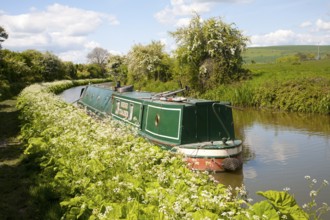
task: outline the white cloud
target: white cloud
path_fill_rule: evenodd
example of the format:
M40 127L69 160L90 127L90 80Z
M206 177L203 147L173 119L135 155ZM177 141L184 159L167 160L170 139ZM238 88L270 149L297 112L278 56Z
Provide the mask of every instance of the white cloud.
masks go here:
M155 14L156 19L161 23L170 24L175 24L176 26L180 26L184 24L187 24L187 19L190 20L190 18L194 13L198 13L198 14L210 11L212 6L212 1L204 1L184 0L171 0L171 5L168 6Z
M86 55L88 52L89 51L75 50L69 50L71 51L62 52L58 54L61 60L66 61L71 61L75 63L85 63L87 62Z
M209 2L224 3L249 3L255 1L253 0L196 0L194 1L201 2Z
M330 31L330 22L323 21L322 19L318 19L316 22L317 29L320 30L326 31Z
M174 25L178 27L188 24L192 16L196 13L200 14L204 13L209 12L213 9L215 4L226 3L240 4L253 2L255 0L171 0L169 5L167 5L164 9L160 11L155 14L155 18L161 23Z
M87 42L84 46L85 48L91 50L95 48L96 47L100 47L100 46L97 42L93 41L91 41Z
M187 18L181 18L177 20L176 25L178 27L186 26L189 25L189 24L191 20L191 18L189 17L185 17Z
M310 21L306 21L302 23L301 22L300 27L302 27L303 28L312 26L312 22Z
M0 13L0 19L3 26L9 35L9 37L3 44L4 48L15 50L35 49L43 51L47 50L53 52L61 57L61 54L68 59L72 53L76 58L78 51L84 52L85 49L90 49L90 45L96 44L88 40L88 35L96 31L102 24L106 23L111 25L115 25L119 24L118 20L112 15L67 6L59 4L54 4L49 6L44 11L39 11L35 8L31 8L28 13L16 15L9 15L4 12Z
M245 166L243 172L244 170L244 178L249 179L255 179L258 175L257 170L253 167Z
M251 46L258 46L281 45L304 45L311 44L330 45L330 22L325 21L321 19L318 19L314 22L310 21L306 21L300 24L299 27L304 28L308 28L308 32L295 32L292 30L277 30L273 32L261 35L255 35L251 36Z
M275 45L288 44L286 43L293 41L291 40L295 38L295 34L293 31L289 30L277 30L277 31L262 35L255 35L251 37L252 46L253 45L258 45L262 46L266 44L267 45Z
M317 44L326 45L330 44L330 34L304 33L297 33L291 30L276 30L276 31L269 33L261 35L254 35L250 37L251 43L252 44L248 46L262 46L283 45L300 45Z

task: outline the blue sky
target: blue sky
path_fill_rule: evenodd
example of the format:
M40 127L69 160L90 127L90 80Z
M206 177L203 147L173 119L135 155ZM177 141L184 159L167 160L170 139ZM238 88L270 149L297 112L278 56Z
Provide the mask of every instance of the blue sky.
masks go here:
M9 38L2 44L3 48L18 51L29 49L35 49L41 51L50 51L62 59L79 63L86 62L86 54L96 47L101 47L114 54L126 54L134 44L148 44L152 41L162 41L165 45L168 52L172 51L175 47L175 42L168 33L186 24L196 11L204 20L213 17L220 17L227 23L234 23L237 28L250 38L249 46L296 45L330 45L330 1L322 0L135 0L72 0L68 1L62 0L0 0L0 25L8 32Z

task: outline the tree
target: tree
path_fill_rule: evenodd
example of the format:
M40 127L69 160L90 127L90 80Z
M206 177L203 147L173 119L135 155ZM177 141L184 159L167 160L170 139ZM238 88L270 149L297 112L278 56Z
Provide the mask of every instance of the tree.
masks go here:
M70 61L66 61L68 62L64 62L63 65L64 70L65 74L65 78L70 79L77 79L77 70L75 64L74 64Z
M108 51L102 48L99 47L95 47L89 54L88 52L87 58L89 63L92 64L97 64L101 68L102 74L105 74L107 60L109 55Z
M44 58L44 54L39 51L35 50L26 50L20 53L24 57L25 63L30 67L31 71L31 73L28 77L27 75L27 82L30 83L36 82L40 82L44 81L44 68L45 70L43 63Z
M191 20L188 26L179 28L174 32L169 33L175 38L178 45L175 54L176 57L180 66L178 69L184 71L176 75L186 82L183 83L188 84L195 90L203 92L207 89L211 89L220 84L225 84L237 79L246 74L246 71L242 69L243 60L241 54L241 52L245 49L248 39L242 35L242 33L231 24L230 25L225 23L219 18L211 18L204 21L196 14Z
M126 58L125 56L115 55L110 54L108 58L107 66L107 70L109 74L113 79L115 82L119 81L123 83L126 83L127 79L127 71Z
M65 74L64 69L64 67L62 61L55 55L49 52L46 52L43 57L42 64L43 68L44 66L43 72L44 80L48 82L51 81L62 79L63 79Z
M89 78L102 78L103 76L103 70L101 66L95 63L91 63L93 64L88 64L86 67L89 74Z
M73 63L69 62L63 62L56 56L49 52L43 53L36 50L28 50L21 52L15 52L5 49L0 51L2 58L0 61L0 99L9 98L14 95L17 95L22 89L28 85L36 82L49 81L64 79L77 78L77 71L76 67Z
M8 40L8 35L4 28L1 26L0 27L0 49L2 49L2 47L1 43L5 41L7 38Z
M159 41L154 41L150 44L145 46L140 44L136 45L130 50L127 56L128 78L130 83L136 82L140 82L145 83L149 80L166 80L168 73L169 66L165 62L168 55L164 51L164 45Z

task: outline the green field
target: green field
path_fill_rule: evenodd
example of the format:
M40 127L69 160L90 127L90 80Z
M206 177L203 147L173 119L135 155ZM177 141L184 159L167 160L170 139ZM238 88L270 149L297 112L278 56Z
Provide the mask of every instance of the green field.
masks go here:
M230 85L222 85L213 90L208 91L201 96L206 99L217 100L225 100L230 101L233 105L243 107L252 107L273 110L296 112L313 113L330 114L330 58L325 59L306 61L295 63L248 63L243 66L250 71L250 78Z
M291 45L289 46L279 46L257 47L249 47L243 54L243 58L246 63L250 63L253 61L257 63L273 63L277 60L275 59L285 56L294 55L298 53L311 54L315 55L315 58L318 54L318 50L319 48L319 54L321 59L325 59L327 56L327 54L330 55L330 45L321 45L318 47L318 45Z

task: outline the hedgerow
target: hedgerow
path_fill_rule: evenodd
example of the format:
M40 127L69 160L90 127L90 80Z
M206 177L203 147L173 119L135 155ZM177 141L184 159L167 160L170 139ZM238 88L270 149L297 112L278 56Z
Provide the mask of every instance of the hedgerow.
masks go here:
M268 191L259 193L265 200L252 205L243 186L234 190L216 182L208 173L189 170L185 164L183 156L162 150L138 136L136 131L116 121L107 118L99 120L89 116L83 110L66 103L52 93L59 88L66 88L71 83L67 81L53 84L36 84L24 89L18 100L18 104L23 122L21 135L27 146L25 153L36 158L36 162L40 165L41 170L38 187L47 188L48 196L59 204L59 208L53 208L57 213L46 216L59 216L63 219L279 219L285 217L289 219L308 219L308 215L297 205L293 197L287 192ZM34 191L41 192L43 190L34 189Z
M215 100L228 100L236 106L245 107L251 107L293 112L313 113L330 114L330 106L329 83L329 79L318 77L320 78L304 78L284 81L284 82L275 80L271 82L266 82L260 85L256 85L247 83L240 83L233 85L230 87L221 86L214 90L209 91L202 96L203 98Z

